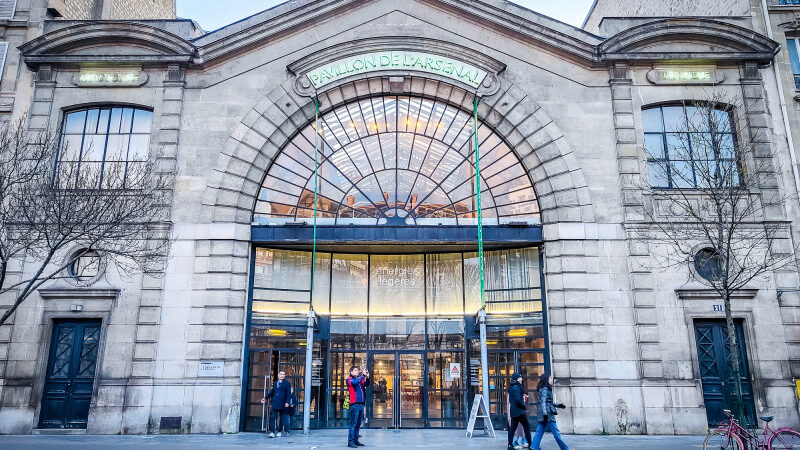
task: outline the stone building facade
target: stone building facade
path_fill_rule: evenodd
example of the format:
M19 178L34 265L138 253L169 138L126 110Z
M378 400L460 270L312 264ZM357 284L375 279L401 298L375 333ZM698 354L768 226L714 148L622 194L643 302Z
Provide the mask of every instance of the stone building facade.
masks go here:
M66 135L86 136L86 123L130 123L132 132L101 132L137 136L177 178L171 197L172 258L161 274L120 274L110 265L87 284L58 280L39 290L0 330L0 433L28 433L37 428L84 428L90 433L212 433L262 430L265 423L260 397L281 368L286 371L315 427L342 427L347 414L341 407L342 378L349 364L369 366L376 378L367 412L369 427L462 427L481 378L476 330L476 197L471 184L474 126L477 130L484 192L490 400L499 425L504 422L503 389L512 370L555 375L556 397L569 406L559 417L562 431L580 433L674 434L703 433L724 404L711 404L702 364L725 358L723 349L702 337L719 329L718 298L680 273L657 268L650 249L630 230L646 225L641 209L653 205L637 180L648 178L643 116L714 91L746 99L744 134L767 135L759 156L775 163L759 195L795 194L789 151L779 141L784 129L771 98L778 86L768 72L779 44L756 32L748 21L646 19L602 38L502 1L418 0L306 0L289 2L211 33L199 35L191 21L46 21L41 35L20 46L19 76L33 76L32 91L13 107L28 110L31 130L60 129ZM794 380L799 369L797 272L781 270L739 294L732 307L742 332L753 409L789 426L800 423ZM77 414L55 407L55 390L67 379L92 386ZM682 71L699 60L708 79L655 83L653 71ZM311 266L314 156L319 156L320 192L316 259ZM778 204L765 220L789 224L798 218L796 205ZM314 331L313 349L305 348L309 308ZM311 382L306 391L306 354L311 354ZM71 354L82 376L70 375ZM82 123L78 132L64 124ZM665 213L661 221L681 220Z
M98 19L113 20L175 19L175 0L67 0L64 2L66 7L63 17L68 20L94 20Z

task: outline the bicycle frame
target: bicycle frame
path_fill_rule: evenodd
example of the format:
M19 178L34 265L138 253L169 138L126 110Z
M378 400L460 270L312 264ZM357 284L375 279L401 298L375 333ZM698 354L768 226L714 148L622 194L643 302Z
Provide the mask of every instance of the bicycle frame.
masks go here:
M789 430L796 431L790 428L782 427L774 430L770 428L768 422L764 423L763 439L759 439L759 437L739 425L732 413L728 410L723 411L729 418L729 420L720 424L718 431L725 433L727 438L724 446L729 447L732 439L744 445L738 449L743 450L747 448L754 450L769 450L770 440L773 434Z

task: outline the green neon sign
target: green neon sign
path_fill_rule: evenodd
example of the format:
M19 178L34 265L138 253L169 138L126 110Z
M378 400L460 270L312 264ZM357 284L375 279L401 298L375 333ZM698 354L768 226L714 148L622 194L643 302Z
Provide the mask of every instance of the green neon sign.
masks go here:
M470 64L447 57L428 53L399 50L373 52L344 58L310 70L306 75L313 86L317 89L346 77L354 75L387 70L403 70L425 72L439 75L462 82L474 88L478 88L486 76L486 72Z

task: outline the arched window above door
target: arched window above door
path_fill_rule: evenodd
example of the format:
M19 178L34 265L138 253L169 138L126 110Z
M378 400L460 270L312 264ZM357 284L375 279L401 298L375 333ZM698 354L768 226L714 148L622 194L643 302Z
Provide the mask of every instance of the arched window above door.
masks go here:
M470 113L443 102L416 97L385 96L364 99L340 106L321 116L318 151L318 223L344 225L465 225L477 223L474 166L473 121ZM265 177L254 213L254 221L265 224L310 221L314 207L315 128L313 123L304 128L290 140L276 158ZM481 200L484 225L494 225L512 222L539 223L539 208L531 181L514 151L489 127L481 123L477 129L480 144Z

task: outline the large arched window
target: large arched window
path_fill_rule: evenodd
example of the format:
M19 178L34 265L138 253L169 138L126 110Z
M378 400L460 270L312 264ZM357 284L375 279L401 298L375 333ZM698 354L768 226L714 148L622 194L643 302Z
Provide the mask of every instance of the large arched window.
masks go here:
M323 115L320 121L318 223L367 225L384 224L406 224L453 225L476 224L476 201L474 177L473 123L471 114L446 103L416 97L387 96L364 99L341 106ZM513 150L486 125L480 123L478 131L480 145L481 199L484 223L488 225L515 222L539 223L539 209L531 181ZM315 131L313 122L300 131L278 155L264 180L255 211L254 220L261 223L281 223L307 220L313 216Z
M152 111L140 108L117 106L103 106L70 111L66 113L63 122L56 175L58 185L63 188L102 189L118 189L126 187L128 176L142 169L148 159L152 117Z

